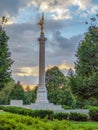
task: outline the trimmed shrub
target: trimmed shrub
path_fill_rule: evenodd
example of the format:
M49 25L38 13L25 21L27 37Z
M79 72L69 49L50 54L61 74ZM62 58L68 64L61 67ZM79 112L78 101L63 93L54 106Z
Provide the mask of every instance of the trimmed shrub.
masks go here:
M12 106L0 106L0 109L5 111L8 112L19 114L26 115L34 117L38 117L43 118L47 116L50 120L51 118L52 113L53 115L53 111L49 110L33 110L25 108L18 107Z
M20 115L16 114L12 114L11 113L4 115L0 115L0 130L69 130L67 129L73 130L73 128L69 122L64 120L63 121L59 121L57 120L51 121L47 120L47 122L43 120L38 118L34 118L27 116Z
M67 119L68 117L68 113L63 113L59 112L61 113L54 113L52 114L52 118L60 120Z
M71 112L69 115L69 120L80 121L87 121L88 117L86 114L79 113L75 112Z
M51 119L51 115L53 114L53 111L49 110L32 110L31 114L33 118L34 117L40 117L41 118L48 117L48 119Z
M91 120L98 121L98 107L91 107L89 110L89 115Z
M72 109L72 107L66 105L62 105L62 108L67 109Z

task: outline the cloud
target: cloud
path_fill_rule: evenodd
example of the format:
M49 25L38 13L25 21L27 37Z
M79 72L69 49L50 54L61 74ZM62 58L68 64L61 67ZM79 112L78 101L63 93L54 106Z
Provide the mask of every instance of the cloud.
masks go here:
M39 66L35 66L31 67L27 66L29 67L20 67L15 70L17 71L14 71L13 75L15 76L24 77L28 77L32 76L38 78L39 74ZM58 64L58 68L62 71L62 70L66 70L67 72L71 67L74 71L74 67L69 64L68 64L65 62L61 63L63 64ZM46 65L45 71L46 71L51 68L55 66L53 65L48 65L47 67Z
M34 13L37 17L38 14L36 13L43 12L49 13L51 14L51 18L58 20L63 19L70 19L74 16L72 16L73 12L72 9L73 7L77 7L75 11L76 13L76 10L79 14L82 10L83 11L81 15L82 17L84 13L85 10L89 15L89 13L93 13L92 14L96 12L97 9L98 11L98 5L94 2L96 1L90 0L65 0L67 1L63 0L43 0L45 1L37 0L12 0L8 1L4 0L1 0L0 3L1 3L0 6L0 16L4 15L8 17L10 17L10 21L12 21L16 22L16 21L18 17L18 15L20 15L22 19L21 12L24 15L28 14L27 15L28 18L29 14L32 14L33 17ZM29 12L33 11L33 13L31 13ZM36 11L36 12L34 11L35 9ZM24 14L23 12L24 10ZM28 13L26 13L27 11ZM31 9L32 7L32 10ZM25 11L26 9L26 12Z
M0 0L0 16L4 16L2 15L9 16L14 16L18 14L18 11L19 7L18 9L19 5L19 0L8 0L10 1L6 0Z
M80 8L77 9L77 14L80 14L81 17L87 17L87 16L92 14L96 14L96 13L98 9L98 4L95 3L95 0L75 0L74 6L75 5L76 5Z
M34 77L38 76L38 66L35 66L31 67L21 67L17 68L16 72L14 72L15 75L23 77L25 76L29 77L27 76L36 76Z
M63 10L65 9L59 9L59 8L53 11L55 12L57 12L52 15L53 19L57 20L64 19L71 19L72 17L70 13L70 10L68 9Z
M55 52L56 57L58 53L59 57L60 55L64 55L64 54L69 56L73 54L72 53L76 50L76 48L80 41L81 40L83 39L83 35L82 34L80 35L73 36L69 38L69 39L61 35L63 34L59 31L56 31L53 35L53 41L51 45L51 48L53 48ZM52 47L55 46L55 48Z

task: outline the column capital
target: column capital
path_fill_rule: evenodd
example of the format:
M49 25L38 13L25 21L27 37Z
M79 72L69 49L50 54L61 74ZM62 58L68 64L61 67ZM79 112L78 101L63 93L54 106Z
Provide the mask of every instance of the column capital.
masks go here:
M40 37L38 39L39 42L44 42L48 39L47 38L46 39L44 35L40 35Z

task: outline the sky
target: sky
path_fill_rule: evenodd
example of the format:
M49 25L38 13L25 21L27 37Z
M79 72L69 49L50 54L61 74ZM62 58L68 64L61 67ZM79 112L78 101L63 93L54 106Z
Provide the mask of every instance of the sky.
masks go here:
M61 71L66 75L70 67L74 70L74 62L76 61L76 57L75 55L79 44L84 37L84 33L86 32L89 25L85 25L85 21L89 21L87 22L90 23L90 18L98 14L98 0L0 0L0 17L5 16L8 20L8 21L5 27L6 32L9 37L8 46L9 46L9 50L11 53L11 57L14 61L14 62L11 69L12 69L12 76L15 81L20 81L23 85L27 85L31 86L36 85L38 84L39 52L39 44L37 40L39 38L40 34L40 29L37 23L40 21L42 13L44 13L45 21L44 30L47 40L45 44L46 61L46 70L54 66L58 66Z

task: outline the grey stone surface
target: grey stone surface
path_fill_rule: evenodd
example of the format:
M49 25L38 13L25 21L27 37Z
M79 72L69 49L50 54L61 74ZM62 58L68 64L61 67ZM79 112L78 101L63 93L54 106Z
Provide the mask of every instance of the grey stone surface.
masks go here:
M21 100L11 100L10 103L10 105L2 105L5 106L16 106L25 108L35 110L51 110L55 112L60 112L67 113L74 112L86 114L88 115L89 111L88 109L64 109L60 106L62 105L55 105L52 103L41 103L43 102L39 103L33 103L29 105L23 105L23 101Z
M18 106L29 109L36 110L51 110L55 112L60 112L67 113L74 112L86 114L88 115L89 111L88 109L64 109L60 106L62 105L55 105L52 103L41 103L43 102L39 103L33 103L29 105L22 105L22 102L18 101L14 101L14 102L11 103L13 104L7 105L4 106Z
M23 106L23 100L10 100L10 105L13 106Z
M62 105L55 105L52 103L32 103L31 105L31 109L34 110L41 110L39 109L44 110L51 110L55 111L56 110L60 111L65 110L60 106Z

